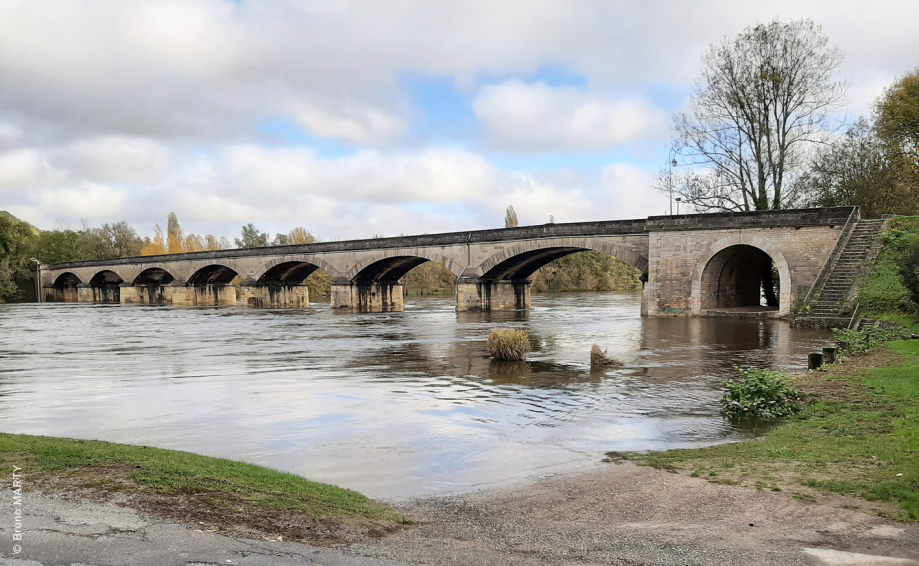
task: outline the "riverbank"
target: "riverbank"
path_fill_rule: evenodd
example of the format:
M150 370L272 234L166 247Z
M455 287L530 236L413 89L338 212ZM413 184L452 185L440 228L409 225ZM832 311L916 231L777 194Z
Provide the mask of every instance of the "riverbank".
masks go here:
M673 472L706 479L710 482L787 493L797 499L869 511L903 521L919 521L919 340L891 342L866 356L851 357L823 372L810 372L795 379L797 388L817 396L817 402L756 440L708 448L624 455L638 463Z
M35 492L82 501L107 502L115 500L126 506L158 518L200 526L201 529L258 539L297 540L316 545L338 544L387 534L400 529L410 521L390 507L372 501L356 492L253 465L183 452L102 442L20 435L0 434L0 474L7 485L11 484L11 473L20 474L25 492Z

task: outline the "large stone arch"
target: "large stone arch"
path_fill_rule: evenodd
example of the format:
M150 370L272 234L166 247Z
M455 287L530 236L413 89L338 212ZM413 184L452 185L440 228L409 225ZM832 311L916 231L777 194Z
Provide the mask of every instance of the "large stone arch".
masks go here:
M487 278L492 277L501 278L502 271L513 272L515 258L519 259L521 278L527 278L537 270L550 262L570 254L586 251L599 251L629 264L645 273L648 269L648 259L630 246L612 239L588 238L566 238L562 239L533 240L514 245L492 255L480 264L479 269L482 277Z
M60 273L54 280L51 287L58 288L76 287L84 282L74 273L70 271Z
M284 256L273 258L261 265L252 275L251 279L254 281L259 281L271 270L283 264L292 263L299 263L310 264L326 272L333 278L339 277L340 273L336 268L322 258L315 256Z
M789 314L791 306L794 300L794 283L787 260L779 247L772 241L757 235L739 233L719 239L711 244L697 262L692 275L691 300L691 314L700 315L703 309L703 275L707 266L719 253L736 246L748 246L759 249L770 257L775 264L779 273L780 285L779 307L778 314L783 315Z
M112 269L104 269L95 273L88 283L91 290L93 298L93 302L100 303L120 303L120 294L121 284L125 282L124 278Z
M417 248L409 250L385 250L365 257L353 264L344 275L346 279L353 280L361 273L367 270L376 263L394 261L401 258L417 258L422 261L415 262L412 268L428 261L436 262L453 272L457 277L461 274L463 265L458 266L456 261L435 250Z
M120 284L126 281L125 277L123 275L113 268L107 268L98 271L90 278L89 285L94 286L100 286L104 284Z
M146 266L143 270L137 273L131 281L132 285L158 285L169 284L177 279L176 275L169 269L167 264L152 264Z
M195 270L187 279L187 284L199 286L204 285L226 285L231 283L239 274L238 270L221 263L210 263Z

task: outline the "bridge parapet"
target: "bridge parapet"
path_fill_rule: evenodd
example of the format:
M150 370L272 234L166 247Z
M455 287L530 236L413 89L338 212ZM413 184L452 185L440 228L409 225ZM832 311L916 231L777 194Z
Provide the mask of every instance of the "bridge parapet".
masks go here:
M842 225L857 211L849 207L746 213L731 213L650 217L646 219L542 225L512 228L247 249L220 250L182 254L87 261L45 266L41 278L45 300L200 305L302 306L309 304L309 292L302 282L312 272L321 268L333 278L333 306L360 311L401 310L403 302L401 279L409 270L427 261L439 262L457 276L457 309L505 310L530 308L529 278L548 262L578 251L597 250L627 262L644 273L643 313L658 316L703 316L715 310L740 306L756 299L756 289L767 289L766 265L777 265L780 282L775 298L767 298L769 314L782 315L811 288L836 245ZM716 256L728 275L716 277L706 269ZM242 282L238 295L234 280Z

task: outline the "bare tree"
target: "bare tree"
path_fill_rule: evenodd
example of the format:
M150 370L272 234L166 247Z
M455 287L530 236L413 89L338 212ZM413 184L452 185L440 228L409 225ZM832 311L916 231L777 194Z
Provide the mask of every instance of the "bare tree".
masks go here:
M519 226L519 222L515 211L512 205L507 208L506 212L505 221L505 228L510 228Z
M834 82L834 74L843 57L840 49L830 46L820 27L809 20L798 20L785 23L775 20L745 29L733 39L725 37L720 44L713 45L702 56L703 69L701 78L697 80L688 112L675 115L675 129L678 135L673 148L681 164L698 166L673 178L673 190L698 211L742 211L780 209L795 205L799 199L793 180L807 164L807 153L817 144L826 142L836 128L832 113L840 106L846 86L844 82ZM669 192L670 176L666 170L658 175L657 186L663 192Z

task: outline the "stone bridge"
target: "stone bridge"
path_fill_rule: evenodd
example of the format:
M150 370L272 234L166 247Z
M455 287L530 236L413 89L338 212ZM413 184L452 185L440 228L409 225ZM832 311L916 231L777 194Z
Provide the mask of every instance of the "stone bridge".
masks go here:
M498 310L527 309L531 306L530 276L548 262L579 251L597 250L626 262L643 272L642 314L653 316L721 315L742 312L774 317L788 314L793 304L803 301L821 280L861 216L858 208L847 207L760 212L650 217L646 219L541 225L514 228L247 249L238 249L78 262L45 266L39 274L45 302L88 302L195 306L236 305L259 307L299 307L309 305L309 291L303 280L320 268L332 277L332 307L365 312L403 309L401 278L412 269L431 260L455 273L457 310ZM771 274L777 271L779 292L772 298Z

